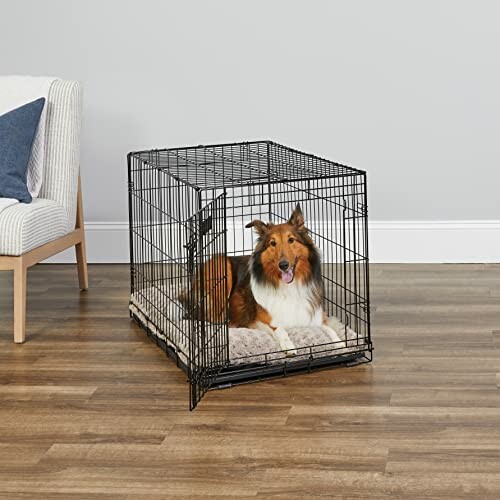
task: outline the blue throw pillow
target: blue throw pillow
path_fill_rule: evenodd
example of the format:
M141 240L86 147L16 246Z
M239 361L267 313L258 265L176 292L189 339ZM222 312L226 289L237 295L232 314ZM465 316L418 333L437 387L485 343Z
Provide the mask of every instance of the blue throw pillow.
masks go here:
M27 171L32 145L45 101L43 97L29 103L4 114L0 116L0 197L9 198L14 198L22 202L29 203L33 200L27 188Z

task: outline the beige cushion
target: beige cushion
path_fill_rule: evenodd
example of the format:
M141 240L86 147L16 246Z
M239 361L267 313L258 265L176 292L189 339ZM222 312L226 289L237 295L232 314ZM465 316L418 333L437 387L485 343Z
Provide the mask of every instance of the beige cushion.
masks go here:
M47 107L45 163L40 197L52 200L64 207L69 220L73 222L71 229L72 230L76 221L77 190L79 169L81 112L82 104L82 88L79 82L73 81L56 80L52 84L49 91Z
M0 255L18 256L46 243L65 235L73 229L74 221L71 225L65 207L51 200L36 198L29 204L19 203L7 208L0 213Z

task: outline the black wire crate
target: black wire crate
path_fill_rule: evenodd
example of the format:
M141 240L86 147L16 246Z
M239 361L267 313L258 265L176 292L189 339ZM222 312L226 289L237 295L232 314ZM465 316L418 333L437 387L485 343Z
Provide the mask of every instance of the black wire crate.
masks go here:
M130 314L156 343L187 372L190 385L190 409L194 408L206 392L211 389L330 367L371 361L373 348L370 333L367 188L366 172L268 141L247 142L132 152L128 154L131 281Z

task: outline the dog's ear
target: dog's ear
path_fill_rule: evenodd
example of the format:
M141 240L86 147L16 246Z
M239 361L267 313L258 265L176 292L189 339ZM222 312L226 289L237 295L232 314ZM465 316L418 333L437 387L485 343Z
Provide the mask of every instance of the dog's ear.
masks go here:
M293 211L288 221L288 223L292 225L296 230L300 231L307 230L305 227L304 222L304 217L299 203L297 203L296 207Z
M250 222L244 227L249 228L254 227L259 236L263 236L268 232L270 228L270 224L267 224L260 220L254 220Z

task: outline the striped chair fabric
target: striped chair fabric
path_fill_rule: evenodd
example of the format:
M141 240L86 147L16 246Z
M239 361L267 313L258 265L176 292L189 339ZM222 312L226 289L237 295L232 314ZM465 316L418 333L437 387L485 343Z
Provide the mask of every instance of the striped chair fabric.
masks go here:
M67 234L75 228L79 164L81 110L82 104L82 87L78 82L57 80L51 84L48 97L45 161L42 186L39 198L35 198L31 204L18 204L7 208L0 213L0 255L21 255L35 248Z

